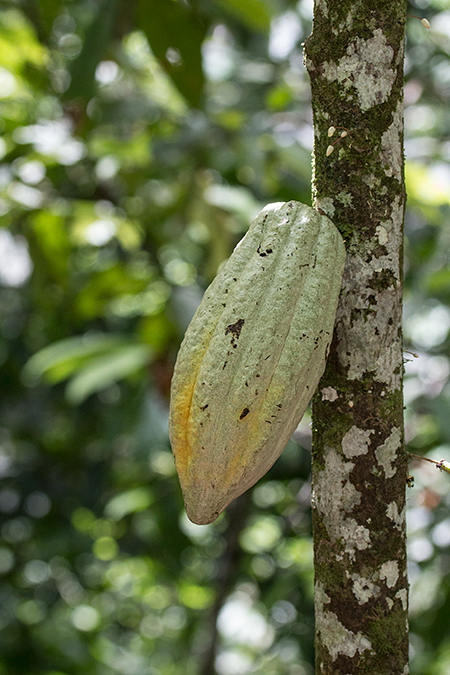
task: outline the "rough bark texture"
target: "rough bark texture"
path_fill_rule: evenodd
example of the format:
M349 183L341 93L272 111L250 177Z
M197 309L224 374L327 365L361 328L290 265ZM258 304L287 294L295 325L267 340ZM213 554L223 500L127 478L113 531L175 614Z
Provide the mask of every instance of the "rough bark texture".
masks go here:
M305 60L311 81L315 136L314 163L314 205L331 218L345 239L348 254L329 362L313 401L313 510L316 599L316 674L405 675L408 671L408 636L407 621L408 587L406 572L405 505L406 456L403 444L402 353L402 235L405 199L403 164L403 70L405 7L404 0L315 0L314 29L305 46ZM337 143L328 157L326 148L339 136L327 137L330 126L348 128L348 135Z

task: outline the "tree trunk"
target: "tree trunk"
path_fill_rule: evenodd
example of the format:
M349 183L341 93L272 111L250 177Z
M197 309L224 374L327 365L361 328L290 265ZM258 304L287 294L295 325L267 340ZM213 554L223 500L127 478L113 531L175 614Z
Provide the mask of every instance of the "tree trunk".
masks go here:
M401 675L408 674L408 630L407 619L408 591L406 564L405 510L406 456L403 443L402 352L402 243L405 199L403 147L403 74L405 3L399 0L315 0L313 32L305 44L305 58L311 81L315 137L313 193L316 208L328 215L343 235L348 253L332 345L326 370L313 401L313 467L312 471L315 583L316 641L316 674ZM339 137L345 126L348 135L339 139L330 155L326 148ZM332 137L327 134L330 127L338 128Z

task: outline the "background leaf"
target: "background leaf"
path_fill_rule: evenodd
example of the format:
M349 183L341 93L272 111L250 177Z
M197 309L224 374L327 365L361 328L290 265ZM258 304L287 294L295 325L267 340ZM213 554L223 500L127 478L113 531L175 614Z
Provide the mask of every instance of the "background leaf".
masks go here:
M202 66L201 49L207 28L206 18L195 11L189 11L185 5L178 0L153 0L150 4L145 0L138 0L137 9L138 25L143 30L156 57L177 88L192 107L196 108L200 105L203 93L204 81Z
M259 31L264 33L268 33L270 29L271 18L275 15L275 11L273 3L267 0L212 0L219 6L234 16L251 30Z
M145 345L124 345L115 349L111 353L91 359L81 367L75 375L70 379L66 391L68 400L72 403L78 404L94 393L102 390L120 380L141 371L150 360L152 355L149 347Z
M99 0L94 7L94 12L84 32L83 46L78 56L73 60L69 70L70 84L63 97L68 100L79 99L87 102L95 90L95 72L100 61L104 58L111 42L116 22L119 5L119 0Z

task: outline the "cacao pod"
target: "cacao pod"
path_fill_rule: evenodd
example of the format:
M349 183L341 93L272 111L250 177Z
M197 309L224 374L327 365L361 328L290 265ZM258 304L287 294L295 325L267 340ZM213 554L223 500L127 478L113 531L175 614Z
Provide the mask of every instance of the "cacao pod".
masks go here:
M332 333L345 260L345 249L341 235L331 221L314 209L297 202L269 204L259 214L207 290L188 328L178 354L171 386L169 433L188 516L194 523L205 524L214 520L230 502L250 487L265 474L279 456L296 428L323 373Z

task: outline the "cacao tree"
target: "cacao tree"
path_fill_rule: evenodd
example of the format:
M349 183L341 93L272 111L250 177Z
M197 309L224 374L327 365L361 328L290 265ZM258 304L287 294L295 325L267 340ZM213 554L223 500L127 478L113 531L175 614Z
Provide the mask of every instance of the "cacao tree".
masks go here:
M305 45L305 61L311 80L315 138L313 190L314 205L332 219L346 241L347 257L333 340L326 370L313 400L313 436L312 491L314 541L316 638L316 672L322 674L376 673L380 675L400 675L408 672L408 586L406 568L405 513L406 455L403 442L402 268L405 195L403 161L403 78L405 3L399 0L345 2L315 1L313 30Z

